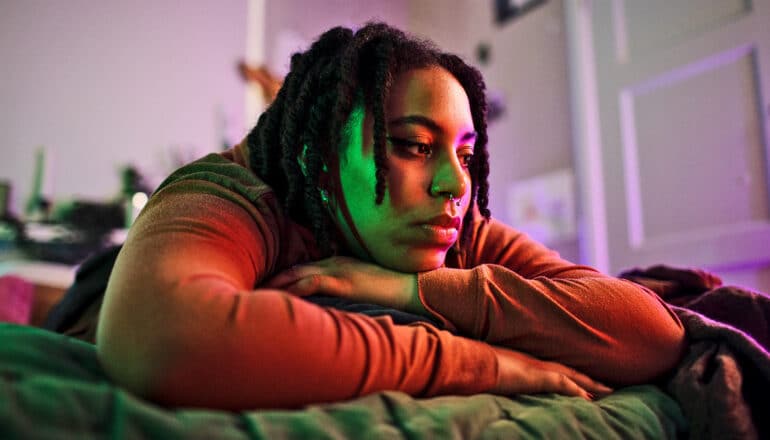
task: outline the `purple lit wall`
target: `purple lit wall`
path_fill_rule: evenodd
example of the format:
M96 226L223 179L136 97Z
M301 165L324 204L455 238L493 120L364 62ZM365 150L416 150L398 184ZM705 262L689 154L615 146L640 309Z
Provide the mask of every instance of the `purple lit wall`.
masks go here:
M157 178L168 171L168 151L175 149L190 155L219 148L223 139L238 141L243 132L243 86L235 67L245 50L246 2L241 0L205 1L142 0L126 2L65 1L30 0L18 2L3 2L0 8L0 146L0 178L13 182L14 210L18 212L30 190L35 149L43 145L47 153L49 174L47 179L48 195L57 199L72 197L102 199L116 195L120 188L118 167L131 162Z
M355 28L368 21L384 21L396 27L406 28L408 0L318 0L311 3L303 0L283 0L279 1L265 1L265 54L266 62L275 73L284 74L288 69L288 63L291 53L304 48L323 32L335 26L345 26Z

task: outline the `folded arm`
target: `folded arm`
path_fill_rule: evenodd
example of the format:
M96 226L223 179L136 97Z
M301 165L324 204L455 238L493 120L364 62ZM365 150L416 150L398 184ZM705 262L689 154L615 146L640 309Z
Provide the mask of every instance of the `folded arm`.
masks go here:
M563 363L579 370L597 379L616 384L632 384L653 380L668 371L679 361L684 345L684 330L678 319L662 300L649 290L633 283L604 275L588 267L575 265L560 259L556 253L502 224L493 221L486 225L480 224L475 232L475 248L466 256L465 269L444 268L420 274L418 278L420 298L425 308L449 328L490 343L526 352L538 357Z
M487 224L477 223L472 247L455 265L469 269L442 268L418 274L401 273L351 258L337 257L293 267L278 274L266 285L284 289L297 296L322 293L346 297L354 301L374 303L436 318L447 328L459 334L570 366L600 380L622 385L650 382L676 366L684 347L684 330L678 319L660 298L647 289L634 283L604 275L589 267L575 265L559 258L557 254L522 234L493 220Z
M388 318L372 318L320 308L276 289L252 289L275 260L269 245L282 225L261 222L261 217L242 208L247 205L210 194L219 191L213 184L198 182L194 192L189 183L169 186L150 202L132 229L111 276L97 332L97 352L107 372L120 384L140 395L168 404L228 408L291 407L309 403L344 399L386 389L396 389L415 395L482 392L494 388L498 376L495 351L484 343L457 337L429 326L397 326Z

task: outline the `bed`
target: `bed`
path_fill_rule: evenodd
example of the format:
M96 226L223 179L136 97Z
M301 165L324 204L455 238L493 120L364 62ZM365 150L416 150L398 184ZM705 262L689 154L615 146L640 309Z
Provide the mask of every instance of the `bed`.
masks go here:
M315 438L594 438L599 439L660 438L770 438L766 401L770 391L770 299L763 294L736 287L723 286L705 271L673 269L663 266L629 271L620 275L654 289L670 303L686 327L690 345L685 356L671 376L659 383L623 388L593 402L575 398L549 394L502 397L485 394L463 397L414 398L400 392L386 391L348 401L308 406L299 410L267 410L236 412L160 406L132 395L109 381L97 360L94 346L71 333L89 332L72 317L99 306L101 285L90 280L105 266L85 263L78 275L80 296L69 292L54 309L44 327L0 322L0 438L166 438L268 439ZM384 311L359 306L353 311L374 314ZM69 335L58 331L60 327L69 329Z

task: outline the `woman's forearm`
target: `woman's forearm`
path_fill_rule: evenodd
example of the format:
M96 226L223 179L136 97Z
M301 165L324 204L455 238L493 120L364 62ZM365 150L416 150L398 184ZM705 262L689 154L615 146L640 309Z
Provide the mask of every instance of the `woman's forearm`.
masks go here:
M599 275L565 279L538 278L527 279L504 267L495 265L482 265L470 270L443 269L419 275L420 295L425 307L448 327L470 336L532 354L543 359L554 360L576 368L598 379L618 384L640 383L654 379L674 366L681 356L684 340L684 332L680 322L658 297L642 287L626 281Z

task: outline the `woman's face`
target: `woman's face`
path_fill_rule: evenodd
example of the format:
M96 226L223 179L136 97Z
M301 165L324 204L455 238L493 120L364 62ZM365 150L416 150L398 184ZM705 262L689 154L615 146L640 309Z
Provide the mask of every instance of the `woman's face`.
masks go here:
M461 222L469 206L471 183L467 165L472 155L476 137L468 98L460 83L447 71L439 66L408 71L395 78L385 109L388 172L383 204L375 204L376 169L374 161L372 117L359 106L353 111L347 124L340 153L339 172L345 206L337 203L335 223L344 236L351 251L361 259L370 259L385 267L405 272L416 272L434 269L443 265L447 251L459 237ZM345 217L344 206L360 238L360 243Z

